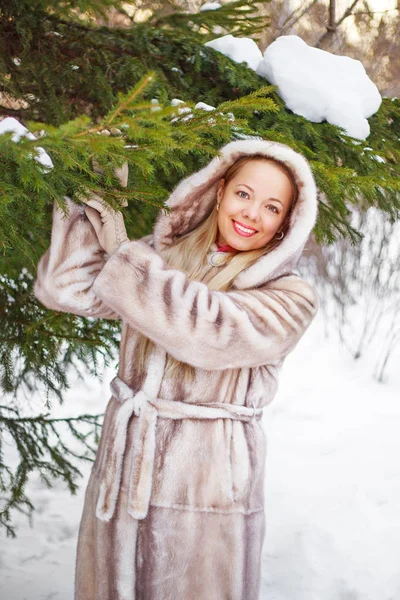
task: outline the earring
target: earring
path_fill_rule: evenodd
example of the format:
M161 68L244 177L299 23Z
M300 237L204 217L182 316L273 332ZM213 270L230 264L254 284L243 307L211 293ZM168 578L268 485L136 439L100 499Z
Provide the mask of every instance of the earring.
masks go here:
M216 206L217 212L219 209L219 203L217 203Z
M279 240L283 239L284 235L285 235L283 231L280 232L281 236L279 237L275 237L275 239Z

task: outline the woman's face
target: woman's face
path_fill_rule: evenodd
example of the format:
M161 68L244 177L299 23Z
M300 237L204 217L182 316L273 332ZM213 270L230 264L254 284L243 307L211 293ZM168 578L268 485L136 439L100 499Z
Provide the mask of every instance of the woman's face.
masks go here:
M277 233L289 209L292 195L292 188L289 178L275 162L255 159L244 164L226 186L224 178L220 180L216 199L220 203L218 213L218 228L217 241L222 244L227 244L240 251L246 251L260 248L266 245Z

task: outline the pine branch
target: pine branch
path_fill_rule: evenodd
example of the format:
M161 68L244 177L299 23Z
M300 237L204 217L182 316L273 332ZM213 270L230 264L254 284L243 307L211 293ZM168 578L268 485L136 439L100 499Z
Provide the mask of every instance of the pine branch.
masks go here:
M83 414L78 417L62 418L51 418L48 413L31 417L21 416L17 408L0 404L0 498L1 502L0 515L0 526L4 526L8 536L15 537L15 529L11 524L11 512L18 509L30 517L34 508L24 491L31 475L35 472L39 473L47 486L51 487L54 480L61 479L66 482L71 493L75 495L77 488L76 480L83 475L74 463L73 459L93 462L98 440L98 432L102 415L93 415ZM8 433L14 441L19 457L18 465L13 472L3 461L3 439ZM61 425L66 425L68 430L84 449L83 453L77 452L63 441L65 437L65 431L62 431ZM95 439L96 445L88 443L89 438Z
M235 0L221 6L218 10L201 11L194 13L175 12L169 15L159 17L156 11L150 22L155 27L190 30L194 34L205 41L215 36L214 31L216 27L224 28L226 32L238 36L251 36L254 38L266 28L270 25L271 21L269 15L258 15L258 6L264 6L272 0L262 2L259 0Z

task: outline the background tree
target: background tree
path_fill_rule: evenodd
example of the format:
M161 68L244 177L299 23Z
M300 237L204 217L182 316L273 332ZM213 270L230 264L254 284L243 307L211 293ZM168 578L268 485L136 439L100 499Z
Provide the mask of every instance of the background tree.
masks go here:
M5 0L0 7L0 118L15 117L34 133L35 140L24 138L16 144L8 133L0 136L2 167L0 174L0 316L0 376L3 397L0 408L0 522L12 536L11 510L16 508L30 513L34 508L23 491L31 472L37 470L50 486L55 477L64 479L72 492L76 489L79 459L92 460L102 415L82 415L73 420L53 420L50 414L29 414L29 394L43 387L47 409L55 395L61 402L68 383L66 372L69 367L101 377L101 367L117 354L120 324L46 310L31 293L37 261L49 244L53 201L65 208L65 195L77 202L94 191L115 208L129 201L124 213L130 238L147 235L164 200L179 180L205 164L226 141L254 135L290 144L310 160L320 192L320 213L314 241L323 245L343 236L355 243L361 234L351 221L353 207L376 206L392 219L398 218L400 203L398 171L400 126L399 102L385 98L378 113L370 119L369 152L340 128L326 123L314 124L286 109L275 88L242 63L236 63L203 44L219 32L259 38L271 19L259 14L259 3L240 0L215 11L195 13L154 13L148 22L134 22L117 28L106 25L110 14L128 14L126 4L110 0L84 0L60 4L52 0ZM2 445L7 434L15 443L19 458L14 469L3 458ZM131 171L127 188L121 188L113 170L127 160ZM48 171L34 158L41 146L52 159L54 168ZM66 444L62 428L66 426L83 448L79 453ZM199 100L216 108L211 113L194 107ZM102 176L92 170L94 157L104 172Z

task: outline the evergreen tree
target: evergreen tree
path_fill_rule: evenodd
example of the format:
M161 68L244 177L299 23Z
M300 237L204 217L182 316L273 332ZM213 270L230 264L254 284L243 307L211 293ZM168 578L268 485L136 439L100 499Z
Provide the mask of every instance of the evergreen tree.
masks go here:
M326 123L313 124L285 108L276 90L244 64L238 64L203 44L214 37L215 28L240 36L256 36L269 21L256 15L257 1L238 0L216 11L205 11L195 15L173 14L119 30L96 25L95 17L122 3L115 0L83 0L59 4L53 0L3 0L0 9L0 118L14 116L34 134L34 139L22 138L16 143L9 132L0 136L1 167L0 174L0 378L3 396L0 406L0 522L12 536L11 509L34 510L24 490L31 471L38 471L49 486L55 477L64 479L73 494L76 490L77 458L92 460L102 415L82 415L75 419L53 420L48 413L28 417L16 396L45 386L47 409L55 395L61 402L68 383L65 373L68 367L100 377L102 366L117 354L119 323L46 310L31 293L37 262L49 244L53 201L65 208L65 195L77 202L94 191L115 208L129 204L123 211L130 239L150 233L156 214L177 182L208 162L221 145L230 140L252 135L287 143L306 156L311 163L320 192L320 216L314 233L317 243L330 243L340 236L347 236L356 243L360 235L350 224L351 206L378 206L393 220L399 216L400 200L399 165L400 110L398 100L385 98L378 113L370 119L371 131L368 147L346 135L343 129ZM15 470L3 460L2 443L10 433L17 447L20 462ZM128 188L122 188L114 171L126 161L130 164ZM81 454L69 448L64 441L63 426L83 445ZM41 147L50 155L54 168L47 169L37 160ZM216 107L211 113L195 107L198 100ZM92 168L96 161L103 174Z

